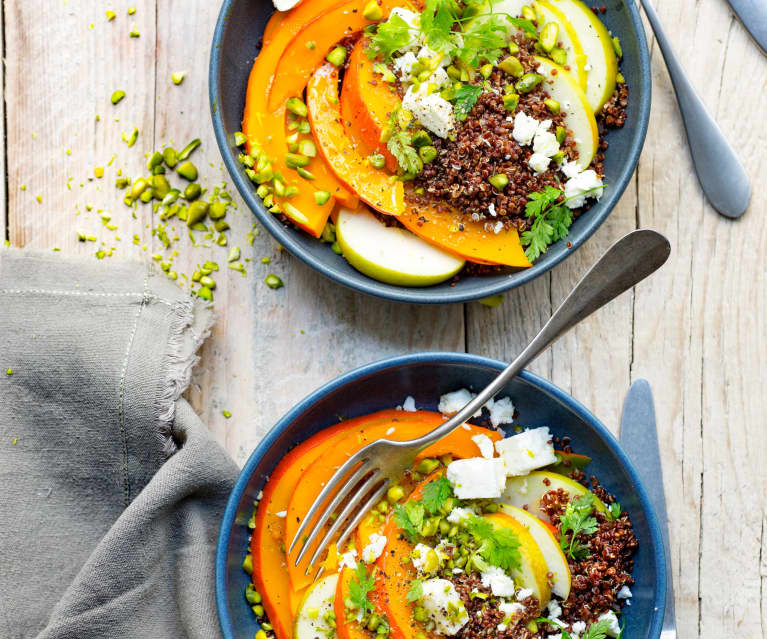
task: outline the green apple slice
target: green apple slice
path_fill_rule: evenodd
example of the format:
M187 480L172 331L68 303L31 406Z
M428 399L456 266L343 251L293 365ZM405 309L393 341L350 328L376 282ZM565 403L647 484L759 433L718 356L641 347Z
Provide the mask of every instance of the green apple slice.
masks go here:
M340 209L336 224L337 239L343 255L352 266L369 277L394 285L416 287L433 285L447 280L463 268L465 261L426 242L405 229L394 227L388 227L366 210L355 212L345 209Z
M587 59L575 29L562 12L546 0L536 0L535 6L545 17L546 23L553 22L559 25L558 36L558 43L567 55L566 65L582 90L586 91L588 75L586 69Z
M328 623L327 619L332 612L338 579L338 574L332 574L318 580L308 589L299 607L294 624L294 639L313 639L328 636L333 633L333 628Z
M545 522L551 523L548 517L540 507L540 501L544 494L552 490L563 489L571 499L589 493L588 489L577 482L563 475L546 471L534 471L527 475L508 478L504 492L499 499L494 500L500 504L507 504L521 508ZM596 508L601 512L608 511L602 501L596 498Z
M551 97L559 102L562 110L566 113L565 118L567 128L571 130L575 139L578 153L578 164L584 169L589 166L598 148L599 136L597 124L592 110L585 95L569 72L549 59L537 56L535 60L539 64L538 71L545 79L545 88Z
M571 582L571 576L567 560L557 538L549 525L521 508L503 503L500 507L500 511L510 516L527 529L535 541L542 554L547 566L552 592L564 601L569 597Z
M589 7L584 4L579 0L545 0L553 7L559 10L571 24L575 30L587 60L587 81L586 94L592 109L595 113L600 111L604 104L611 96L615 90L618 67L617 60L610 36L605 26Z

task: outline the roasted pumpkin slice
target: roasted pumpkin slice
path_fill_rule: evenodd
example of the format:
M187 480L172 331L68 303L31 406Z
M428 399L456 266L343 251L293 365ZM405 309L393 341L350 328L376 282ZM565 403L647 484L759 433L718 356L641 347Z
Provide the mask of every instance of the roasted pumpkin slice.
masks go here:
M289 548L299 526L321 489L339 468L355 453L369 443L383 438L395 441L405 441L419 437L429 432L445 420L439 413L424 411L410 413L400 412L396 419L371 424L352 433L338 442L306 469L294 491L287 510L284 543ZM419 457L437 457L450 454L457 458L472 457L480 454L478 447L471 438L479 434L485 434L495 441L500 439L500 433L468 424L466 428L460 428L422 452ZM294 590L300 590L311 582L311 577L307 575L308 562L313 550L308 551L300 564L295 567L295 559L302 545L298 544L288 556L287 567L291 585Z
M393 85L384 81L383 76L374 71L374 62L364 53L368 43L367 38L361 38L353 48L344 79L341 100L342 113L344 118L352 121L363 142L370 149L385 156L390 171L395 172L398 166L396 159L389 152L386 144L379 140L390 116L401 105L401 100Z
M516 267L530 267L531 264L525 255L516 229L502 230L498 233L486 230L483 222L473 222L457 211L446 205L416 205L408 202L405 210L398 218L403 225L416 235L470 261L483 264L492 264Z
M402 183L385 171L372 167L359 152L354 143L345 130L341 114L338 85L338 68L327 62L312 75L306 91L310 122L321 153L340 181L344 184L365 203L383 213L394 216L400 215L404 209L404 189Z

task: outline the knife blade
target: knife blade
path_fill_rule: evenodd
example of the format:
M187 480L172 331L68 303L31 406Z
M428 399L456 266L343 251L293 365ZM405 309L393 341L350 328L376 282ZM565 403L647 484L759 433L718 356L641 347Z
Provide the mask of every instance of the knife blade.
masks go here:
M732 9L740 21L763 52L767 53L767 2L764 0L727 0Z
M619 440L624 450L631 459L644 484L657 515L661 532L666 563L667 584L665 612L662 627L661 639L676 639L676 626L666 503L663 481L654 404L650 384L641 378L632 384L626 397L623 408Z

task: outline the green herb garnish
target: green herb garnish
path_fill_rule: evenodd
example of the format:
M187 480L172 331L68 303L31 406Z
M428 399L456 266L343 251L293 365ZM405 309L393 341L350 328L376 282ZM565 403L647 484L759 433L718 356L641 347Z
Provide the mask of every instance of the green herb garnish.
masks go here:
M387 142L387 148L397 161L399 166L405 173L418 174L421 168L417 151L411 144L411 136L407 133L403 131L395 131Z
M606 514L607 518L612 521L617 520L620 516L622 512L621 506L617 501L608 505L607 510L608 510Z
M411 543L416 543L419 533L423 525L425 511L421 501L409 501L404 506L400 505L396 506L394 512L394 521L398 526L407 536Z
M482 92L482 88L478 86L464 84L455 92L454 102L455 116L457 120L461 121L465 120L471 110L476 103Z
M411 586L407 594L406 593L406 598L409 603L413 603L419 600L423 597L423 589L421 580L416 579L411 582Z
M410 27L400 16L395 14L386 22L379 24L375 34L370 37L370 43L365 52L370 59L374 59L381 55L385 61L390 61L394 52L409 45L412 39L410 32Z
M423 488L423 498L421 501L426 512L431 515L436 514L443 505L453 494L452 488L450 483L444 476L429 483Z
M520 543L516 534L509 529L496 527L488 520L478 517L472 517L465 523L465 527L479 546L478 553L485 561L506 571L519 568L521 562Z
M349 583L349 600L354 607L362 612L363 616L369 612L373 612L373 606L368 597L368 593L374 589L375 584L375 580L372 575L368 575L364 562L358 562L357 567L354 573L354 577Z
M589 492L574 499L568 504L565 511L560 520L560 546L570 558L578 560L590 556L588 546L580 542L576 537L581 533L590 535L597 531L597 519L592 516L595 508L595 496Z

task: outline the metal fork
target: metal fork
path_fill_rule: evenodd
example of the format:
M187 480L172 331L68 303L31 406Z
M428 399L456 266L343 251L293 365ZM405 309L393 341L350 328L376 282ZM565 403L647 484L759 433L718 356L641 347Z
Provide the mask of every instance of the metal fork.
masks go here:
M426 435L410 441L377 440L361 449L343 464L324 487L303 519L289 548L290 553L312 524L313 528L306 538L295 560L295 566L299 565L337 509L344 504L309 560L309 569L315 564L342 526L347 524L336 543L340 549L363 518L385 493L389 485L400 478L405 470L411 468L418 454L435 442L445 437L469 419L540 353L564 333L595 311L645 278L665 263L670 253L670 244L664 236L652 230L636 230L626 235L610 247L585 275L566 298L541 330L516 359L470 402L451 418ZM328 498L330 502L322 509Z

